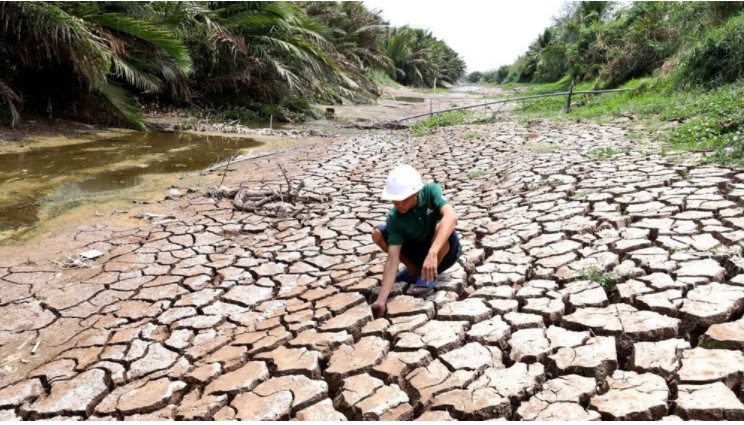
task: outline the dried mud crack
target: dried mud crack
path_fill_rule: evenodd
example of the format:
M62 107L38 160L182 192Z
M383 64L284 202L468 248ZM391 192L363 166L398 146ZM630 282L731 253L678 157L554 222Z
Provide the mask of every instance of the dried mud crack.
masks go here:
M744 314L744 175L733 169L699 165L695 154L662 156L654 146L640 146L628 140L626 128L589 124L522 126L506 122L478 128L479 137L463 137L470 127L447 129L426 137L409 139L404 132L361 133L323 145L299 148L251 164L264 174L277 173L277 162L317 200L287 214L260 215L236 209L231 199L195 194L184 199L178 215L146 226L122 231L104 224L80 227L75 237L81 251L93 248L106 254L86 269L63 269L52 261L18 264L0 263L0 419L76 419L412 420L480 419L575 420L743 419ZM369 234L390 208L377 197L389 169L402 162L414 164L427 180L439 182L459 215L458 227L464 247L460 263L443 275L436 291L424 299L408 296L406 286L397 283L385 318L374 319L368 306L379 286L384 257L373 245ZM264 190L256 180L246 182L248 190ZM599 161L595 149L615 153ZM266 204L281 212L283 200Z

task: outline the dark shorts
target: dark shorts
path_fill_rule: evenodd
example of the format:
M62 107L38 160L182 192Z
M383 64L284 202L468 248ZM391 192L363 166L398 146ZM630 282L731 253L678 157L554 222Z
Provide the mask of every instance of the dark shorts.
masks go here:
M403 242L400 254L404 256L421 270L425 259L431 247L431 241L425 242ZM442 260L437 269L439 274L450 268L457 260L460 254L461 249L458 235L456 231L453 231L448 240L449 244L449 250ZM384 241L388 242L388 233L384 224L374 226L382 233Z

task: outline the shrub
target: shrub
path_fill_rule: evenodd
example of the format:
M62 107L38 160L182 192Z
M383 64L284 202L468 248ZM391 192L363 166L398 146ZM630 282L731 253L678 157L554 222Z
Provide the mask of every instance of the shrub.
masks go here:
M709 30L698 43L682 55L675 77L678 84L683 87L698 86L712 87L734 82L744 76L744 13L729 19L723 26Z

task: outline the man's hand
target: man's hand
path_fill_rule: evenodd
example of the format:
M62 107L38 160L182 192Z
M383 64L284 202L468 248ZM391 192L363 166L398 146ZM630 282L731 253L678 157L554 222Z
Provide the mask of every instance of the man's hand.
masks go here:
M428 281L432 281L437 277L438 259L437 253L430 250L423 264L421 274L422 278Z
M382 301L378 299L370 306L372 311L373 317L375 318L379 318L383 317L386 311L386 301Z

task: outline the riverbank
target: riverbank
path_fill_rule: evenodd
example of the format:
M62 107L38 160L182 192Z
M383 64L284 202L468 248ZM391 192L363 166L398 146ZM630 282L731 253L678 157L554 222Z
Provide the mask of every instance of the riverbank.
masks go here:
M359 130L343 127L344 134L316 144L298 144L280 153L237 164L223 186L280 192L285 181L304 182L305 203L272 202L250 211L236 210L231 199L201 189L144 211L168 215L122 227L105 217L100 223L81 222L65 239L46 239L48 253L66 243L64 252L29 261L0 247L0 391L9 402L0 411L2 418L153 419L490 419L724 419L722 412L744 412L740 386L730 378L744 371L740 322L744 297L741 252L744 228L744 175L732 168L700 166L701 154L661 154L661 145L629 138L635 123L519 123L505 115L498 123L434 128L419 138L404 130ZM408 296L406 284L396 284L384 318L374 319L367 304L375 298L386 256L370 241L372 226L383 222L390 205L378 200L388 170L403 162L414 164L426 180L438 182L459 216L457 226L464 249L460 262L441 276L435 292L422 299ZM699 398L712 393L722 408L701 407ZM564 402L549 398L559 390L579 394ZM90 249L102 253L98 258L80 261L77 255Z

